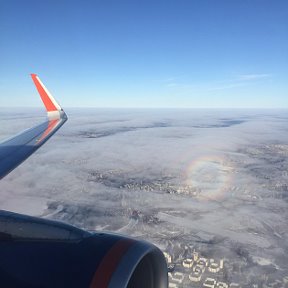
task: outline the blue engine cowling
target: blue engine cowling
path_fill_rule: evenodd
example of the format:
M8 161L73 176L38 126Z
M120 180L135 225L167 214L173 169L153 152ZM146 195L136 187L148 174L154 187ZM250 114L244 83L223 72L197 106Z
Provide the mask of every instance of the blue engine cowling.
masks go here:
M4 211L0 211L0 286L7 288L30 287L49 287L58 288L69 287L112 288L116 287L161 288L168 288L167 266L163 253L155 246L145 241L141 241L112 233L91 233L63 223Z

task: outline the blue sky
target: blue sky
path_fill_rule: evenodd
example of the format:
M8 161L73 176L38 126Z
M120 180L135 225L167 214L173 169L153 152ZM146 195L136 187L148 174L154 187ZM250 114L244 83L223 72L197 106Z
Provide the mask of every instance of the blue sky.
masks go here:
M63 107L143 107L230 107L234 108L253 107L275 108L279 107L288 108L288 1L284 0L157 0L120 0L91 1L85 0L24 0L0 1L0 106L40 106L41 102L37 97L29 73L36 73Z

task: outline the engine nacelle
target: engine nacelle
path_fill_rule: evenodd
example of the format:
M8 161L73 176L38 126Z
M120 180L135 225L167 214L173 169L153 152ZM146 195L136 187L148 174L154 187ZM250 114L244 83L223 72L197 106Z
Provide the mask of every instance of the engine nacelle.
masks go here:
M91 233L63 223L4 211L0 211L0 285L7 288L28 287L62 287L93 287L101 288L107 287L111 288L115 287L160 288L168 287L167 265L163 254L157 247L145 241L141 241L112 233Z

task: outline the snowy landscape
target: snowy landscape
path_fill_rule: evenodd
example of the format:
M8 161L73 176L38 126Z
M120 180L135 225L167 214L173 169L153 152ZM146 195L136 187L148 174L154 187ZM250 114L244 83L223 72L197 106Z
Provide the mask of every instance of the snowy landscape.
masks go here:
M84 109L66 109L69 120L50 140L25 162L0 182L0 209L63 221L90 231L112 231L151 241L164 252L168 264L170 287L288 287L288 139L288 110L188 109ZM0 109L0 141L42 121L45 112L35 109Z

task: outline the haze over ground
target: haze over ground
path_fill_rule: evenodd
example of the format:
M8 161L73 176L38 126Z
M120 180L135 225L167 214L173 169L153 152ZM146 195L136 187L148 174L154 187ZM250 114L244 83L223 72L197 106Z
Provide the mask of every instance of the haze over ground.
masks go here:
M18 168L0 182L0 209L60 220L93 231L108 230L151 241L171 256L170 271L170 287L205 287L214 279L216 287L286 287L288 277L287 240L287 177L288 155L287 110L282 110L158 109L68 109L69 120L55 136ZM23 113L15 110L1 114L0 139L9 136L13 132L41 121L41 111L30 110ZM195 250L202 259L195 262L194 266L206 260L208 266L196 275L191 268L184 267L182 262L193 257ZM197 282L191 280L189 276L193 275ZM218 269L209 270L212 264Z

